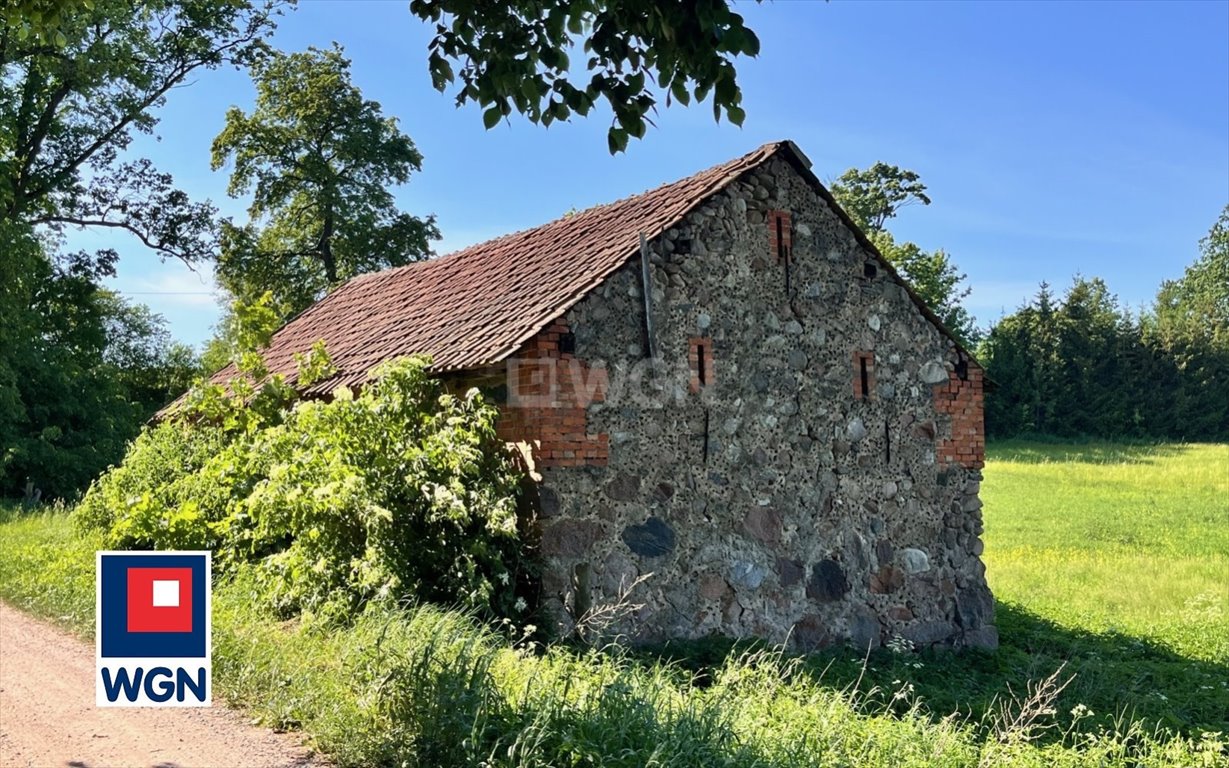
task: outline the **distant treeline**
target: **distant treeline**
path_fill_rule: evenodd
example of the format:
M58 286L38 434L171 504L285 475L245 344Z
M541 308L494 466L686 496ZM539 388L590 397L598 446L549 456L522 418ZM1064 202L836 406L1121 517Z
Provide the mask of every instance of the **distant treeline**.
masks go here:
M1044 283L1033 301L995 324L981 342L978 355L995 387L986 397L986 424L990 437L1006 437L1025 433L1070 436L1162 438L1185 440L1229 440L1229 209L1227 205L1215 226L1201 242L1201 256L1180 279L1162 284L1153 307L1134 315L1120 306L1102 279L1078 277L1060 299Z

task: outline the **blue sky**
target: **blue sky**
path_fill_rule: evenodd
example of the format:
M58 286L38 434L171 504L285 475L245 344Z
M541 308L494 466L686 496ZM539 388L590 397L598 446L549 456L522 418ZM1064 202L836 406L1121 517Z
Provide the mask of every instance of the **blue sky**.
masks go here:
M737 6L763 42L761 56L738 64L747 117L743 128L714 123L709 106L661 109L645 138L614 158L606 152L607 113L545 129L518 118L485 132L478 107L454 108L453 97L432 89L424 61L431 28L411 17L406 3L305 0L281 22L273 44L288 51L340 42L353 62L353 80L412 136L425 158L424 167L396 196L406 211L437 216L443 235L439 253L554 219L565 212L633 194L735 157L767 141L792 138L810 157L821 180L881 160L920 172L934 203L908 208L890 226L897 238L948 251L970 278L969 308L983 326L1022 303L1043 279L1064 288L1075 273L1104 277L1128 307L1150 302L1161 280L1178 276L1197 255L1196 244L1229 200L1229 2L1083 3L781 1ZM209 71L172 93L156 134L134 142L133 153L150 157L195 198L211 198L227 214L242 217L246 202L226 198L227 170L209 171L209 146L231 104L249 108L255 92L245 72ZM211 279L172 262L163 263L120 235L81 233L70 237L74 247L114 244L122 252L115 287L166 316L175 337L196 345L208 338L219 313Z

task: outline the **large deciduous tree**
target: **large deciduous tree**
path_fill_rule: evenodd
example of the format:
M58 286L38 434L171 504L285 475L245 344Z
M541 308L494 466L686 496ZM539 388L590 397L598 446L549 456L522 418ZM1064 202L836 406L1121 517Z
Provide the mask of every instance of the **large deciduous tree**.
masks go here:
M968 277L959 270L948 253L940 249L928 252L913 242L898 243L886 228L886 222L895 217L902 208L914 204L929 205L931 201L917 173L878 161L868 169L849 168L831 186L831 191L841 206L867 234L882 254L902 273L923 300L952 332L968 343L974 343L979 335L974 320L962 304L972 291L964 282Z
M156 112L171 91L197 71L229 63L247 65L264 50L263 38L271 29L276 6L235 0L96 0L91 3L61 5L52 13L49 3L35 26L6 13L0 44L0 219L60 230L67 225L123 229L163 256L195 263L213 255L213 208L205 203L194 203L173 185L172 178L144 159L127 160L121 157L136 133L151 133L157 123Z
M187 83L194 73L228 64L247 65L265 50L264 41L278 10L276 0L100 0L80 3L16 0L0 17L0 494L19 492L29 483L51 496L69 496L82 488L95 473L121 456L123 447L153 410L179 391L194 365L188 350L170 345L160 319L98 287L101 280L113 273L117 252L59 254L66 227L90 227L126 231L160 255L192 264L212 259L216 245L212 205L193 202L148 160L124 156L135 136L155 130L158 110L173 88Z
M383 116L379 103L365 99L351 80L349 62L337 46L291 54L277 53L259 62L251 70L257 89L256 103L250 115L235 106L227 112L225 127L213 143L213 167L232 165L229 192L234 197L251 192L250 222L240 227L229 222L223 225L223 248L217 268L220 285L242 301L252 301L270 290L285 314L301 310L336 284L357 274L420 260L430 255L430 241L439 237L433 216L421 219L398 210L391 188L407 182L412 172L420 170L422 158L411 139L399 130L395 119Z
M725 0L411 0L410 9L415 16L435 25L435 35L429 46L429 66L435 87L443 92L460 81L455 95L458 106L474 101L483 107L483 121L489 129L516 110L533 122L547 125L556 120L568 120L572 114L586 115L601 101L614 113L607 140L611 154L625 150L630 137L642 138L662 92L667 102L702 102L711 96L714 116L741 125L745 116L733 61L738 55L755 56L759 51L759 39ZM584 61L583 66L573 66L572 56Z
M927 251L912 242L897 243L887 230L871 234L871 239L888 260L901 271L921 298L935 313L947 328L967 343L976 343L980 332L971 315L962 303L971 293L971 288L965 285L967 275L960 271L947 252L941 249Z
M39 241L13 222L0 222L0 368L0 496L22 493L27 485L53 497L71 496L84 488L97 473L122 457L125 445L154 411L185 388L197 369L191 350L171 342L162 319L141 306L129 304L111 292L99 288L98 280L111 269L114 253L95 255L79 253L48 259Z
M1177 280L1165 281L1158 292L1153 314L1145 319L1145 338L1171 360L1178 371L1183 386L1174 391L1172 402L1175 418L1191 435L1223 437L1229 434L1229 287L1229 205L1225 205L1209 233L1199 242L1200 255Z

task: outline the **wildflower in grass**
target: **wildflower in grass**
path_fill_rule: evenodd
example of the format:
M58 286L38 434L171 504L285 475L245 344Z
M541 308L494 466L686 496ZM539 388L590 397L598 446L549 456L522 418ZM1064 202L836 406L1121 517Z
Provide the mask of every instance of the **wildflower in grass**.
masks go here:
M887 643L887 647L893 654L902 655L914 652L914 645L910 640L900 635L896 635Z

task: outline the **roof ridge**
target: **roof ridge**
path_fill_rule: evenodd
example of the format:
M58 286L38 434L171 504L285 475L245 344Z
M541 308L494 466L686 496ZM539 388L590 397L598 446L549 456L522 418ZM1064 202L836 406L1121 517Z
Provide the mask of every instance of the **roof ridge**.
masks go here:
M568 212L554 219L472 244L429 258L381 270L359 274L347 280L345 284L378 276L386 276L465 255L478 250L486 250L504 241L548 228L584 216L593 215L603 210L627 204L636 199L659 193L669 187L680 186L693 181L700 176L718 171L723 168L736 165L760 153L764 153L764 160L783 147L792 143L786 139L766 143L736 158L702 169L682 178L664 182L656 186L609 202L596 204L581 210Z

